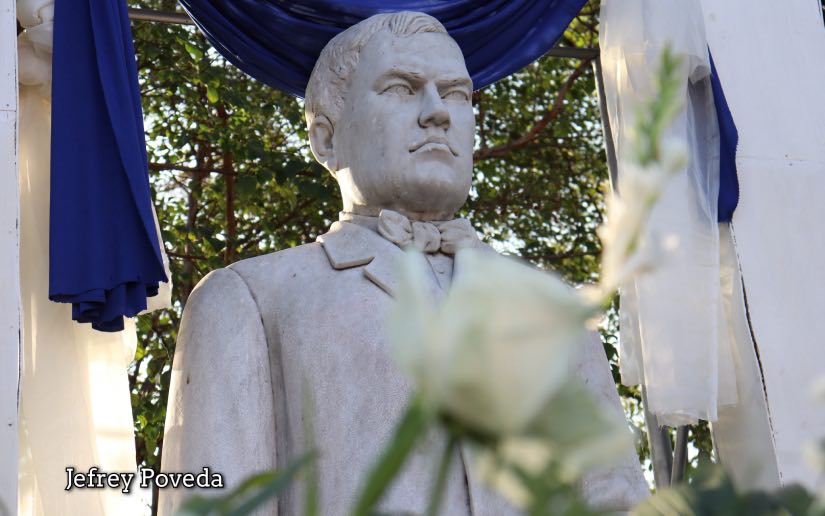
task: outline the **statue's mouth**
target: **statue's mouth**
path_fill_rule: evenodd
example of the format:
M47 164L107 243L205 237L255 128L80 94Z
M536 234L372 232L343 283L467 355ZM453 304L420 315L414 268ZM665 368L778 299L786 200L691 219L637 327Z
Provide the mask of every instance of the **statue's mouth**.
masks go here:
M455 151L446 138L437 136L433 136L416 143L409 150L410 153L421 152L435 152L439 151L443 152L447 152L455 156L459 154Z

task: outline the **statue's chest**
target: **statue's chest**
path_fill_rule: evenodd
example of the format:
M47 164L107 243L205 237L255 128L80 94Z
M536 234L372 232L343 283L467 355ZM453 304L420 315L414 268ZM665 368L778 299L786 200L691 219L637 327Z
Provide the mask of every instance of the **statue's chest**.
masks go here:
M335 271L306 286L301 299L283 307L277 337L278 357L274 360L280 363L288 400L301 400L295 395L308 387L317 406L317 416L330 423L360 426L369 424L371 412L382 419L401 410L410 392L410 385L395 363L388 343L386 321L395 301L387 291L365 273L363 266ZM432 294L434 304L449 286L452 275L452 258L441 255L431 255L427 260L428 273L421 279L426 282L425 289ZM394 278L385 278L390 283Z
M338 271L305 293L307 300L289 310L282 322L289 322L289 328L279 331L279 356L272 361L273 366L280 365L283 381L274 398L281 399L279 419L281 428L287 427L281 444L286 456L295 457L310 446L320 450L321 491L331 506L348 506L371 465L386 444L412 395L413 387L396 364L389 349L386 321L395 301L384 289L366 277L360 268ZM402 487L385 501L394 509L422 512L429 488L432 466L444 444L434 435L416 450L398 484ZM463 509L468 503L463 468L454 467L449 490L450 504ZM438 276L434 273L426 278L428 289L441 292ZM452 263L437 262L439 266L452 272ZM307 435L307 422L311 422L312 436Z

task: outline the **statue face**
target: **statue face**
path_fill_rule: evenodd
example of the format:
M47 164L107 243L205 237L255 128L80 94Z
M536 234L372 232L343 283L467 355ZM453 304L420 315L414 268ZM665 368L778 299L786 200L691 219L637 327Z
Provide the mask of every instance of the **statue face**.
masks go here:
M334 131L332 142L338 169L336 175L341 186L346 210L375 216L382 208L394 209L416 219L442 220L448 218L465 202L471 185L474 135L474 115L471 103L472 84L460 49L453 39L444 34L426 33L397 37L385 30L375 35L362 50L357 68L351 78L342 113Z

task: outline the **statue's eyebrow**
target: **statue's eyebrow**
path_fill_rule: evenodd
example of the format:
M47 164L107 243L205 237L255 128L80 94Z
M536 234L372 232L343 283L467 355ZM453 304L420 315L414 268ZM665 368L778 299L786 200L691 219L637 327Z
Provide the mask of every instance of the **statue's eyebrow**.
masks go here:
M374 83L374 87L378 87L390 80L395 79L400 79L405 81L414 86L418 86L426 82L426 77L422 74L411 71L398 68L391 68L379 76Z
M464 77L461 77L453 79L441 80L437 81L437 86L440 92L454 88L458 87L461 88L465 88L469 91L472 91L472 80L468 78Z

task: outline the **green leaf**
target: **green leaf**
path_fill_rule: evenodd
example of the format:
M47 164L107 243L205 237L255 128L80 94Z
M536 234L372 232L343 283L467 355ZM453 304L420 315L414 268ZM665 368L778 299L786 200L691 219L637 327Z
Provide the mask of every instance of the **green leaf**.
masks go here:
M213 104L217 102L219 98L219 96L216 88L211 85L207 85L207 99Z
M439 511L446 487L448 474L449 470L455 450L459 443L458 437L452 433L449 437L441 458L431 493L426 514L429 516L437 516Z
M236 190L239 197L254 197L257 191L258 183L258 178L254 175L241 175L236 178Z
M397 475L418 440L427 430L433 419L432 414L426 410L418 400L413 400L397 427L390 443L370 472L364 484L351 513L352 516L362 516L371 513L375 504L376 504Z
M203 57L203 53L198 47L187 41L184 42L184 46L187 51L192 57L193 59L198 60Z
M309 453L293 463L284 470L262 473L248 478L241 485L225 496L216 498L206 498L197 496L190 498L176 514L176 516L246 516L267 502L289 486L300 471L316 458L314 453Z
M277 169L275 173L277 181L280 183L294 176L298 173L302 171L307 168L307 164L302 161L290 161L285 163L283 167Z

